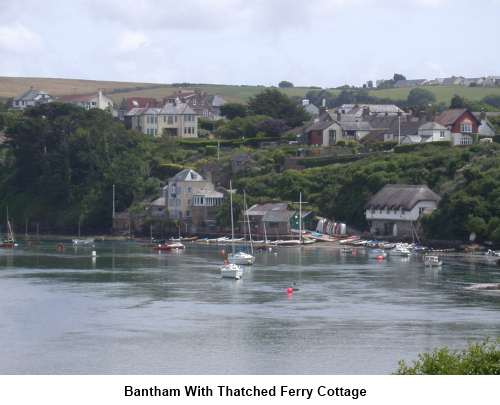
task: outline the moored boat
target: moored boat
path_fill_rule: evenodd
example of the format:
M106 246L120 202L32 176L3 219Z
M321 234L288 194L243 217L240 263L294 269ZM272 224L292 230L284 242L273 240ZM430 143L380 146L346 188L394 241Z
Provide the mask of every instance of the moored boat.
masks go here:
M174 242L176 243L168 243L160 244L153 246L153 249L159 251L163 251L180 250L185 249L185 247L182 243L178 242Z
M87 238L89 239L72 239L72 244L75 246L90 246L94 244L95 240L91 238Z
M424 256L424 263L425 267L437 267L435 268L441 267L443 263L442 262L439 258L438 256L429 255L425 255L427 256Z
M226 261L220 268L221 276L223 278L228 278L238 280L242 277L243 271L243 270L239 265L232 263L230 263Z

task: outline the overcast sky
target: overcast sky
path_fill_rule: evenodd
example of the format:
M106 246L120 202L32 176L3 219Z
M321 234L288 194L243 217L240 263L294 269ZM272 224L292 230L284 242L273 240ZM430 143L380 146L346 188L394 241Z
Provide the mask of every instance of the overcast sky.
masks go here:
M359 85L370 79L389 78L395 72L403 73L409 78L430 78L458 75L474 77L500 73L500 0L177 0L0 0L0 76L35 76L170 83L176 82L273 85L284 79L299 85L339 86L346 83Z

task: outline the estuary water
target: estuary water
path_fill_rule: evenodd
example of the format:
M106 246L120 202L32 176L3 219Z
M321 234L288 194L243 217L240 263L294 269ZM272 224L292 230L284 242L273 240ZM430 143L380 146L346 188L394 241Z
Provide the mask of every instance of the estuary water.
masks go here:
M500 282L500 269L486 262L445 257L442 270L425 269L420 258L390 258L381 262L368 258L364 249L346 253L325 243L296 248L282 248L273 253L257 253L256 264L246 269L242 280L220 279L221 247L186 243L186 251L158 254L147 247L129 242L96 242L97 259L91 258L91 249L67 247L63 253L56 252L56 243L45 243L33 248L21 247L13 251L0 249L0 374L358 374L385 374L395 372L399 359L412 360L420 352L444 345L461 349L471 339L500 336L500 293L474 292L463 289L472 283ZM290 295L285 290L295 282L296 291Z

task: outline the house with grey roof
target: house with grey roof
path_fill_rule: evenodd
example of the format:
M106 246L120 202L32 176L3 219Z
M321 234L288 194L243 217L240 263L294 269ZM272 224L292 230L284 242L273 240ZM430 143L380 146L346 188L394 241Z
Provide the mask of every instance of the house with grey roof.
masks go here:
M390 184L385 186L370 199L365 207L365 216L370 226L370 232L374 235L391 237L410 238L417 234L421 218L431 213L437 208L441 197L434 192L425 185L416 185Z
M168 184L164 187L162 192L165 203L166 202L169 218L182 221L190 230L193 223L193 209L197 208L199 212L195 213L195 216L200 222L205 220L202 213L210 208L221 206L224 198L223 194L215 190L215 186L211 181L207 180L197 172L191 169L184 169L168 180Z
M12 104L12 108L20 110L24 110L25 108L32 107L42 104L48 103L54 100L52 96L51 96L46 92L41 90L37 90L31 87L28 91L14 98Z
M165 136L179 138L198 138L198 117L195 111L187 104L177 100L173 102L168 102L161 108L154 108L150 107L140 108L133 108L125 114L125 120L130 123L131 129L135 130L154 137Z
M222 106L226 103L225 99L219 95L210 95L206 92L202 91L199 88L194 90L179 90L164 98L164 103L168 104L183 103L189 106L193 110L195 115L208 119L215 120L222 118L220 110Z

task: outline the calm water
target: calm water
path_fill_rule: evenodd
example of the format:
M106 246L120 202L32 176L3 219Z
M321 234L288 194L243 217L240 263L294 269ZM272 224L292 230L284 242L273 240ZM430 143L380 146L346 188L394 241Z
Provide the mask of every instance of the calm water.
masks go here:
M0 373L78 373L169 374L278 373L357 374L390 373L396 370L398 359L414 359L417 353L442 345L462 348L468 339L500 336L500 294L463 291L469 283L500 282L500 270L486 263L460 262L456 259L446 259L442 270L426 270L418 259L390 259L380 264L359 251L357 256L342 255L339 249L324 245L280 249L277 254L260 253L254 266L247 268L243 279L239 281L219 279L220 248L188 244L185 252L161 254L131 243L97 243L98 258L93 262L89 249L67 247L63 255L55 252L55 243L47 243L36 248L12 251L0 250ZM298 291L289 297L284 290L295 280Z

